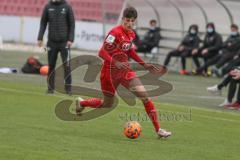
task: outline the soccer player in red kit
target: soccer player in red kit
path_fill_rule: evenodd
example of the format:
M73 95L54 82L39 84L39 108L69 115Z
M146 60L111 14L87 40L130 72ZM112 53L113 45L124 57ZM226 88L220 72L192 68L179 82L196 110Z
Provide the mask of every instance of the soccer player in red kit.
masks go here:
M136 9L132 7L127 7L123 13L122 24L113 28L106 37L102 47L99 52L99 56L105 61L102 67L100 79L101 81L101 88L104 96L104 100L97 98L93 98L86 100L84 100L79 97L76 101L76 113L80 115L82 111L85 107L97 108L104 107L108 108L112 106L114 101L115 92L117 88L120 83L122 85L134 93L142 101L146 111L154 126L156 133L161 137L166 138L171 136L171 132L169 132L161 128L158 119L157 111L152 101L148 97L147 92L145 88L138 77L136 77L136 73L130 68L129 58L131 58L140 64L146 69L150 71L155 67L151 64L146 64L137 54L132 46L132 42L135 38L135 34L132 29L137 17L137 13Z

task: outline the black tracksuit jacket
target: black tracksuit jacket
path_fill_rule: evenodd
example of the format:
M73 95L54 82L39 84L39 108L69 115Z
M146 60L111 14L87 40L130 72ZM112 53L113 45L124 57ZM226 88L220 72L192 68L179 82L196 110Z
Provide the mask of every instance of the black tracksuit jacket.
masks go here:
M57 43L61 43L69 41L74 42L75 20L73 12L72 7L63 0L60 2L49 2L45 7L42 15L41 20L40 28L38 36L38 40L43 40L43 36L46 29L48 23L48 41Z

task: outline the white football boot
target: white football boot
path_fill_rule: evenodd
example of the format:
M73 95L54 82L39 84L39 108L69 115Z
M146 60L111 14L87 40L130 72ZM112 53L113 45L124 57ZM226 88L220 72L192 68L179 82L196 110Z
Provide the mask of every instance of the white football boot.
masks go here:
M164 129L162 129L160 128L157 133L160 139L161 138L167 138L171 136L173 134L171 132L167 131Z
M218 85L213 85L215 86L207 87L207 91L208 91L213 94L217 95L221 95L221 90L218 89Z
M76 113L77 115L81 115L82 110L83 111L85 107L82 106L81 107L80 102L84 100L85 99L80 98L82 97L77 97L75 101L76 109Z
M225 99L224 102L218 105L220 107L225 107L231 105L230 101L229 103L227 99Z

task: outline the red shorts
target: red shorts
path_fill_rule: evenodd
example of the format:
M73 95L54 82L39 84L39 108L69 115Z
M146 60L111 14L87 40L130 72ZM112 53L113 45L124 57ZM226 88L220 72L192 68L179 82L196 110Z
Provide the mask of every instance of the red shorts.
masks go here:
M103 67L102 67L100 79L101 83L101 89L103 93L103 94L112 95L112 96L115 95L116 90L119 85L120 84L124 86L125 88L129 88L129 84L132 79L136 77L136 73L132 70L123 70L125 71L115 69L111 69Z

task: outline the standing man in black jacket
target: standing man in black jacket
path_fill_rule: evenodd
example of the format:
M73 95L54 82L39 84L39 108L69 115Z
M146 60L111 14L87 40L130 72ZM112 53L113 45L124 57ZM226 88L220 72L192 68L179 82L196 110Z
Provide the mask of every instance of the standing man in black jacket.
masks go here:
M54 71L59 51L61 54L62 62L64 63L64 70L65 88L67 94L71 94L71 74L70 66L69 62L65 63L70 60L70 48L74 40L75 21L73 11L71 6L64 0L51 0L45 7L42 15L41 20L40 28L38 36L38 45L40 48L43 44L43 39L44 33L46 29L48 23L48 43L47 41L48 57L49 70L48 75L48 88L47 93L54 94L54 87L55 75Z
M191 55L193 50L199 47L199 45L201 41L198 35L198 26L194 24L189 27L188 34L184 37L182 41L178 47L178 48L168 53L164 62L164 64L166 67L169 63L171 59L171 57L181 57L182 66L182 70L180 70L180 74L184 75L189 73L186 70L186 57L192 56Z

